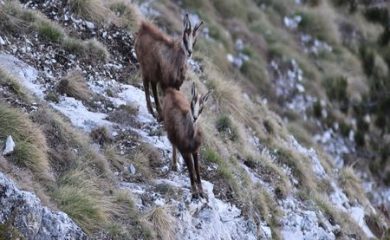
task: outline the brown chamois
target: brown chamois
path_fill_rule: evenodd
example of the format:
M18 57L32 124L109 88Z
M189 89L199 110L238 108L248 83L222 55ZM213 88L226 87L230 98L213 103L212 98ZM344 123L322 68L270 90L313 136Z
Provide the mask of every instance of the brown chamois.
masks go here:
M202 140L202 130L197 126L196 122L199 117L208 98L210 92L203 96L196 93L195 84L192 84L192 100L190 105L184 94L174 88L166 88L165 95L163 102L163 111L164 125L169 139L172 145L173 156L172 169L176 171L176 148L178 149L182 156L188 169L191 183L192 196L195 198L204 197L199 170L199 151Z
M187 64L187 59L191 56L198 34L200 26L204 23L201 21L193 29L187 13L183 20L184 28L181 38L173 39L162 32L154 25L146 21L142 21L138 32L135 44L135 49L142 73L144 88L148 111L155 117L152 107L150 99L149 85L151 85L156 107L158 114L157 119L161 121L162 114L157 91L157 84L159 83L164 92L167 87L171 87L179 90L186 76Z

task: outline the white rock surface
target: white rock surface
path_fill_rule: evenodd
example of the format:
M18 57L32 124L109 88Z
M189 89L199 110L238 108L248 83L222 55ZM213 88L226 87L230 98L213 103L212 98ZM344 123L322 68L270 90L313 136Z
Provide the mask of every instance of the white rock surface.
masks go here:
M16 145L15 146L15 142L13 140L12 136L8 136L6 140L5 147L3 151L3 156L9 155L9 154L13 153L14 150Z
M87 239L87 237L83 231L63 212L52 211L46 207L44 207L38 198L32 193L20 190L16 187L15 183L0 172L0 224L7 224L17 229L19 233L23 235L27 240L46 239L71 240Z
M0 68L7 70L8 73L20 80L22 85L33 93L38 97L43 98L44 96L43 92L44 88L35 82L38 75L38 71L34 68L22 61L15 57L11 55L5 54L0 54Z

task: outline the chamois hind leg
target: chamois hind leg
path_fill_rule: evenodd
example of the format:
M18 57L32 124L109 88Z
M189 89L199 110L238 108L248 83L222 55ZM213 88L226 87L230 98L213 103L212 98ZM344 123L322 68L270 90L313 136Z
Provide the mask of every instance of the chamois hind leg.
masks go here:
M172 167L171 167L173 171L177 171L177 163L176 154L177 156L176 152L176 148L172 143Z
M157 84L155 82L151 82L152 89L154 97L156 108L158 115L157 117L158 121L162 121L163 120L162 118L162 114L159 98L158 99Z
M202 187L200 173L199 158L199 154L200 153L196 152L192 154L194 163L194 165L196 173L196 181L198 192L200 196L200 197L204 198L206 197L204 193L203 194L203 189Z
M186 165L188 169L191 185L192 198L195 199L199 197L197 191L196 185L195 183L195 179L194 168L191 154L185 153L187 154L182 154L183 157L185 161Z
M143 77L143 82L145 94L146 101L148 112L154 116L155 117L151 103L150 98L150 92L149 87L150 81L145 77Z

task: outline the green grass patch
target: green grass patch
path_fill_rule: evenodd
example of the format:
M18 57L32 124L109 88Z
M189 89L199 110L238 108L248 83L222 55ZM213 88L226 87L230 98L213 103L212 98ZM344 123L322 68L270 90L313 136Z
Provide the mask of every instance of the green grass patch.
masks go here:
M0 140L4 142L7 136L11 135L16 144L15 151L8 157L10 158L19 165L30 169L38 179L50 179L48 158L47 151L48 149L45 137L39 127L32 123L28 116L10 107L6 106L6 104L0 102Z
M113 205L107 198L104 193L99 190L97 186L98 183L92 179L88 178L88 173L82 170L72 170L60 178L58 188L54 190L52 197L57 203L60 209L68 214L74 220L86 231L90 233L98 229L108 222L114 209L115 209Z
M217 119L216 123L216 127L218 131L230 140L232 141L236 141L239 137L236 127L234 126L230 118L227 115L223 115Z
M61 43L65 36L62 29L57 25L49 21L38 21L36 24L37 31L39 36L40 37L45 40L48 41L56 43Z

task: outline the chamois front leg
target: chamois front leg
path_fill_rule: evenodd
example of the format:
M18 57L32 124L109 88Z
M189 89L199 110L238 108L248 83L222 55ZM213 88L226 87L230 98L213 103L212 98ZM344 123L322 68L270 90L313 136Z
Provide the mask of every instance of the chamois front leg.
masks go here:
M196 180L198 192L201 198L206 198L206 195L204 194L201 182L200 172L199 159L199 154L200 153L197 152L193 153L193 157L194 165L196 173Z
M176 152L176 148L172 143L172 165L171 167L173 171L177 171L177 165Z
M191 154L185 153L187 154L182 154L189 172L190 179L191 185L192 198L195 199L199 198L199 197L196 186L195 181L195 176L193 163Z
M157 119L160 123L163 120L161 108L160 103L158 96L157 87L157 83L153 82L151 82L152 88L153 93L156 107L157 112L158 114Z
M150 99L150 92L149 87L150 81L145 77L143 77L143 82L145 94L146 101L148 112L154 116L155 117L152 107Z

